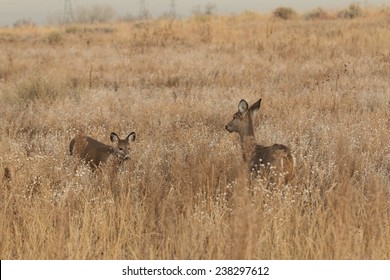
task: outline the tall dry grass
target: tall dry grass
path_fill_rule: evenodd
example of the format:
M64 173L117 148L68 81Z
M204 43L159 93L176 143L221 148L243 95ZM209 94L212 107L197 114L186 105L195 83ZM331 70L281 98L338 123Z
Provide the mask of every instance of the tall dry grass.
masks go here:
M219 17L197 17L187 20L138 22L122 24L46 28L34 27L0 30L0 97L1 103L0 152L2 179L0 194L1 259L390 259L390 19L386 13L351 20L281 21L251 13L245 13L239 16ZM238 139L224 130L242 97L252 102L263 97L262 107L255 121L257 140L263 144L282 143L291 147L297 159L297 181L281 189L273 189L267 181L250 180L242 167L241 152ZM68 143L79 131L108 143L111 130L123 136L135 130L138 137L132 148L131 161L125 163L116 174L107 167L101 177L92 173L68 154Z

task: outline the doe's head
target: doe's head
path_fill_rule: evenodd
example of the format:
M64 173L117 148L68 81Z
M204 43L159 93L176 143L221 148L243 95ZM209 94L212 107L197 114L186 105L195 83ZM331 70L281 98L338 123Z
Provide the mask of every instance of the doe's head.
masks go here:
M112 132L110 135L110 139L113 144L114 154L116 156L120 159L122 160L126 160L130 159L130 154L129 143L134 141L136 137L136 133L135 132L131 132L125 139L120 139L116 133Z
M228 123L225 128L230 132L238 132L240 133L241 131L253 128L252 120L252 116L259 110L261 102L261 98L250 107L249 106L246 100L243 99L239 102L238 107L238 112L236 112L233 116L233 120Z

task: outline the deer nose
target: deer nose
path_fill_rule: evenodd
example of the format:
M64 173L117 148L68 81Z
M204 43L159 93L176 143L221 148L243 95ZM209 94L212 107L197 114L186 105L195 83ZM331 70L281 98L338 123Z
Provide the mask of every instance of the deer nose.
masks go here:
M131 158L130 157L129 155L125 155L123 158L123 160L127 160Z
M228 125L227 126L226 124L225 129L230 132L232 131L230 130Z

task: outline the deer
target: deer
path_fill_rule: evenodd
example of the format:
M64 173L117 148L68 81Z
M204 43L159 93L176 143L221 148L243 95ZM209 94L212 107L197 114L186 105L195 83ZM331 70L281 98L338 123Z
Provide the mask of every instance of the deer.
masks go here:
M94 171L108 161L111 156L120 164L130 158L129 143L135 141L136 136L136 132L132 132L124 139L120 139L118 135L114 131L110 135L110 139L113 144L112 146L103 143L88 136L79 135L72 139L69 146L70 154L73 155L78 155L84 162L88 164L93 171Z
M233 115L233 119L225 127L227 131L231 133L235 132L239 134L243 157L244 162L249 170L249 172L257 177L268 178L274 181L281 182L286 184L291 181L294 175L294 158L291 153L290 149L286 146L281 144L274 144L271 146L264 146L256 143L256 139L254 131L253 117L259 110L262 98L260 99L251 106L249 106L246 100L242 99L238 105L238 111Z

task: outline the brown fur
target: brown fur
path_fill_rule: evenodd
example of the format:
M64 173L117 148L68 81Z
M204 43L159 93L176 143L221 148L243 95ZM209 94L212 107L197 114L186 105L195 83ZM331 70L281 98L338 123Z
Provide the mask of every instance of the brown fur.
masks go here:
M125 139L120 139L115 133L111 133L110 137L111 141L114 145L113 146L102 143L90 137L79 135L72 139L69 147L71 155L74 155L79 157L83 160L90 165L91 169L94 170L98 167L103 164L108 160L110 156L115 155L117 159L121 162L129 159L130 152L128 146L130 141L134 141L136 136L135 132L131 132Z
M248 104L245 100L241 100L239 104L239 108L238 112L234 114L233 119L230 123L226 125L226 129L230 132L235 132L239 133L243 155L244 162L247 164L249 171L261 176L270 178L271 177L276 180L281 177L286 184L292 179L294 172L294 159L288 147L280 144L275 144L271 146L263 146L256 143L254 131L253 118L254 114L260 109L261 99L248 108Z

